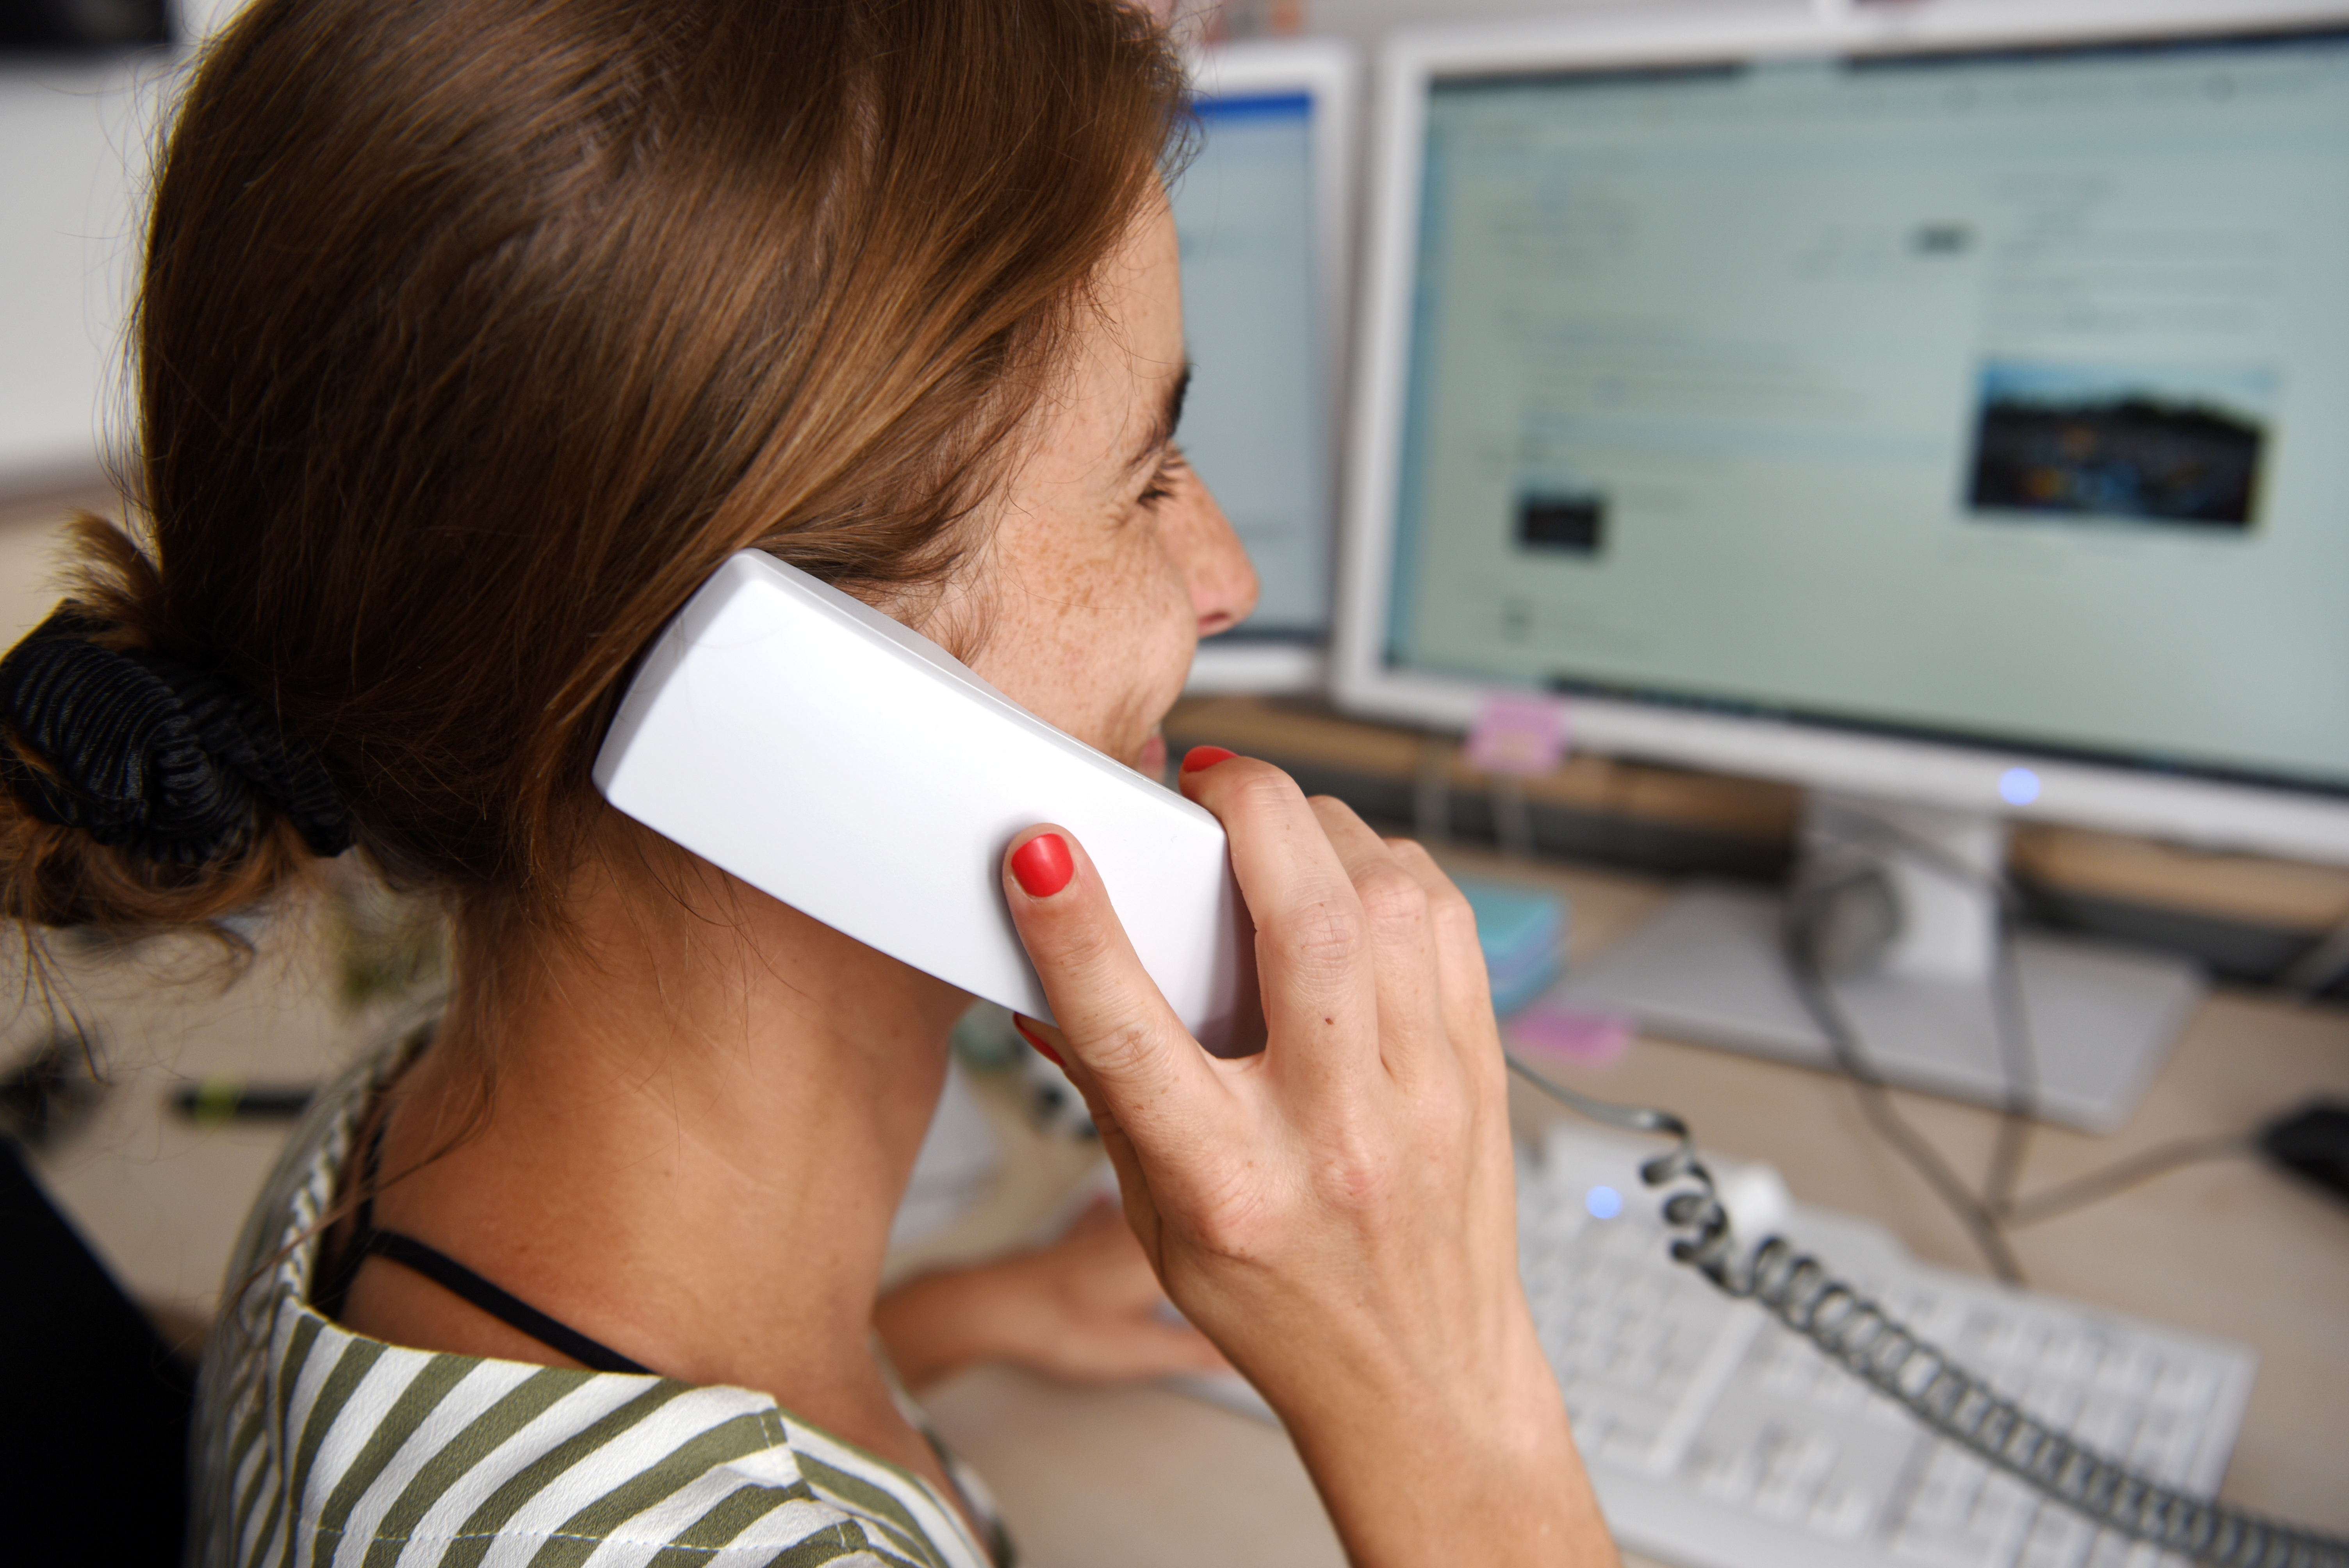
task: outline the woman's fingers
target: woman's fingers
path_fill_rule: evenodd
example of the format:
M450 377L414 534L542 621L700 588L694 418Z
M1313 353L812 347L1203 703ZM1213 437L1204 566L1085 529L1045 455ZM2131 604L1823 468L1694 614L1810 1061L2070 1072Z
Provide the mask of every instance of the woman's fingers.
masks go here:
M1354 885L1312 806L1284 772L1255 759L1224 755L1203 768L1189 758L1181 780L1185 794L1215 813L1229 833L1232 867L1257 930L1257 967L1268 1028L1277 1071L1322 1078L1356 1073L1376 1059L1378 1001L1367 926Z
M1168 1309L1156 1274L1117 1210L1105 1201L1087 1210L1057 1242L1015 1264L1030 1283L1030 1339L1021 1359L1040 1370L1076 1381L1122 1381L1228 1368L1228 1365L1203 1335Z
M1446 1015L1454 1026L1477 1021L1491 1024L1491 987L1474 913L1466 899L1418 841L1399 839L1385 841L1398 866L1419 882L1427 897L1427 918L1444 993Z
M1162 1261L1161 1218L1138 1152L1115 1115L1057 1026L1015 1015L1014 1026L1030 1046L1061 1067L1084 1100L1104 1152L1113 1170L1126 1224L1152 1261Z
M1417 848L1382 842L1341 806L1308 800L1277 769L1223 753L1189 758L1182 788L1226 827L1233 869L1253 919L1269 1041L1261 1057L1219 1062L1183 1034L1136 961L1081 849L1052 830L1023 842L1006 868L1012 909L1060 1020L1070 1073L1097 1109L1137 1233L1167 1292L1281 1412L1344 1535L1364 1561L1425 1562L1437 1541L1454 1545L1461 1517L1487 1520L1489 1539L1553 1561L1570 1532L1600 1562L1605 1547L1576 1471L1564 1406L1547 1370L1518 1281L1505 1078L1473 917L1458 893ZM1176 1342L1141 1334L1126 1348L1175 1351ZM1381 1446L1364 1435L1407 1430L1411 1443ZM1428 1504L1396 1513L1398 1496Z
M1072 834L1049 826L1022 834L1006 856L1003 880L1012 918L1052 1007L1064 1065L1081 1088L1144 1148L1212 1146L1225 1092L1205 1053L1176 1018L1132 948L1092 863Z
M1506 1069L1492 1005L1490 984L1473 911L1464 896L1419 842L1397 839L1389 842L1399 864L1419 881L1427 892L1430 928L1436 954L1445 1032L1456 1057L1467 1064L1471 1079L1482 1093L1506 1098Z
M1435 920L1434 890L1346 805L1322 796L1309 801L1353 885L1361 908L1379 1003L1381 1055L1391 1071L1409 1072L1421 1058L1443 1054L1445 1026Z

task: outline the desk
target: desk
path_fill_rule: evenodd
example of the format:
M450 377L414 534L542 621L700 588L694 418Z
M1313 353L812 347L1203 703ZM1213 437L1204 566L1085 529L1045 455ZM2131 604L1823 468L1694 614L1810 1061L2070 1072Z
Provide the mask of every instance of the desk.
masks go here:
M2247 1161L2190 1169L2017 1236L2017 1249L2034 1284L2054 1293L2251 1345L2261 1367L2224 1494L2230 1501L2333 1532L2349 1532L2349 1464L2337 1441L2349 1398L2349 1210ZM171 1084L212 1070L297 1079L320 1076L384 1026L380 1018L342 1016L329 979L290 953L265 951L248 984L221 993L207 952L153 953L127 969L92 959L78 997L106 1025L121 1085L93 1125L41 1161L52 1187L136 1291L198 1315L209 1310L229 1245L284 1134L271 1126L199 1130L160 1111ZM1279 1431L1154 1387L1082 1392L993 1367L954 1378L926 1398L938 1427L995 1487L1030 1563L1040 1568L1339 1564L1342 1559L1303 1470ZM1604 1069L1549 1065L1559 1079L1600 1097L1670 1105L1689 1118L1708 1148L1777 1165L1798 1199L1888 1223L1924 1259L1978 1271L1971 1245L1920 1183L1864 1127L1847 1086L1802 1069L1649 1039ZM2313 1092L2349 1097L2349 1009L2293 1009L2250 995L2220 993L2204 1005L2126 1132L2109 1140L2044 1129L2034 1139L2025 1190L2051 1183L2178 1135L2240 1129ZM1654 908L1664 890L1655 881L1448 851L1454 871L1550 884L1571 899L1575 953L1591 953ZM1091 1164L1083 1150L1036 1141L1008 1110L998 1120L1016 1160L971 1216L969 1246L1013 1239ZM1989 1151L1994 1119L1968 1106L1903 1094L1904 1109L1962 1167L1978 1168ZM1526 1133L1563 1112L1522 1090L1512 1110Z
M2230 1501L2335 1532L2349 1532L2349 1460L2339 1443L2349 1384L2349 1209L2247 1160L2187 1169L2017 1235L2017 1252L2035 1287L2252 1346L2261 1370L2223 1494ZM1080 1392L997 1367L964 1374L925 1397L939 1429L994 1485L1028 1562L1040 1568L1099 1564L1336 1565L1343 1561L1295 1454L1278 1431L1156 1389ZM1813 1071L1656 1040L1644 1040L1606 1068L1550 1065L1559 1080L1597 1096L1672 1106L1691 1121L1707 1148L1775 1164L1799 1201L1868 1216L1895 1229L1920 1258L1979 1273L1971 1245L1922 1185L1864 1125L1848 1086ZM2047 1128L2035 1136L2023 1186L2033 1191L2179 1135L2237 1130L2314 1092L2349 1098L2349 1011L2292 1008L2249 995L2220 993L2204 1004L2125 1132L2104 1139ZM1546 866L1537 872L1467 851L1446 851L1453 870L1554 885L1572 901L1575 953L1593 952L1656 906L1663 889L1652 881ZM1989 1155L1996 1119L1973 1108L1903 1093L1902 1109L1963 1169L1979 1170ZM1521 1131L1532 1132L1563 1111L1521 1088L1512 1109Z

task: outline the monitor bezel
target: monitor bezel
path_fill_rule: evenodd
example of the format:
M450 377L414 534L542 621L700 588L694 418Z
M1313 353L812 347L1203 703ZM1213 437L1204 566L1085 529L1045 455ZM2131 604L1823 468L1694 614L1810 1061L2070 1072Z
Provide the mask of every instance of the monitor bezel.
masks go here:
M1341 707L1370 717L1457 730L1467 727L1499 685L1396 670L1385 663L1428 88L1438 77L1633 68L1794 57L2067 46L2319 28L2349 22L2349 0L1930 0L1873 5L1822 0L1769 7L1648 7L1535 24L1480 25L1403 32L1389 38L1378 61L1356 386L1330 655L1330 693ZM1592 750L1959 810L2085 825L2203 845L2349 864L2349 795L2065 756L2023 741L1886 735L1836 722L1718 712L1634 697L1568 695L1574 744ZM2018 805L2002 794L2001 780L2019 766L2037 776L2038 798Z
M1199 645L1186 684L1185 695L1255 694L1279 695L1319 690L1326 685L1329 629L1338 618L1339 587L1335 573L1335 543L1342 524L1340 440L1350 413L1343 394L1349 338L1354 203L1361 63L1356 50L1343 42L1321 37L1237 41L1191 53L1186 61L1193 92L1203 98L1299 92L1310 98L1317 286L1320 298L1320 371L1325 389L1323 446L1319 457L1324 469L1330 577L1329 621L1320 635L1257 634L1242 626Z

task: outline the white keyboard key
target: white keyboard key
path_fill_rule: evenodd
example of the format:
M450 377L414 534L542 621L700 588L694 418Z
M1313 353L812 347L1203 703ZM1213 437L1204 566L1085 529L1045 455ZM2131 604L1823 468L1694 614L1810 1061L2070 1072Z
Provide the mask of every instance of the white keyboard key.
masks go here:
M1798 1437L1785 1434L1772 1449L1754 1501L1754 1508L1767 1515L1791 1521L1807 1516L1826 1478L1833 1469L1838 1449L1832 1439L1818 1432Z
M1762 1375L1763 1386L1773 1393L1790 1399L1806 1398L1828 1367L1814 1349L1791 1336L1785 1336L1771 1357Z
M2019 1480L1995 1471L1985 1479L1966 1525L1967 1535L1988 1545L1994 1562L2010 1563L2030 1528L2038 1507L2037 1494Z
M1901 1318L1912 1331L1928 1343L1950 1348L1983 1337L1975 1332L1974 1317L1963 1302L1936 1294L1921 1296L1913 1311Z
M2160 1357L2151 1346L2139 1343L2118 1343L2108 1346L2095 1373L2095 1383L2098 1389L2141 1398L2158 1380Z
M1963 1535L1952 1535L1909 1526L1894 1540L1893 1552L1898 1561L1922 1568L2001 1568L1992 1545Z
M2188 1416L2164 1407L2157 1407L2146 1412L2132 1450L2132 1462L2144 1467L2158 1477L2178 1484L2188 1479L2189 1468L2199 1440L2199 1426Z
M2016 1568L2079 1568L2095 1535L2094 1530L2070 1510L2051 1503L2042 1507L2017 1558Z
M1614 1427L1612 1412L1603 1408L1576 1408L1574 1401L1569 1399L1568 1405L1570 1427L1578 1450L1587 1460L1604 1450Z
M2195 1444L2192 1430L2177 1426L2166 1430L2141 1425L2126 1459L2130 1467L2166 1483L2176 1484L2183 1481Z
M2130 1542L2125 1538L2108 1532L2101 1534L2096 1538L2087 1561L2086 1568L2130 1568Z
M2165 1362L2153 1392L2153 1398L2163 1405L2178 1409L2199 1410L2207 1405L2212 1395L2217 1375L2206 1362L2172 1357Z
M1838 1445L1824 1433L1811 1432L1804 1435L1787 1449L1786 1472L1814 1481L1823 1480L1832 1470L1838 1454Z
M1810 1529L1830 1539L1847 1541L1856 1539L1865 1531L1874 1513L1874 1499L1868 1493L1854 1488L1837 1485L1823 1490L1807 1521Z
M1815 1491L1790 1480L1765 1480L1757 1487L1752 1504L1755 1511L1766 1517L1787 1522L1798 1521L1807 1515Z
M1811 1392L1811 1402L1819 1408L1834 1411L1856 1411L1863 1408L1873 1395L1873 1390L1857 1376L1827 1364L1822 1358L1823 1375L1817 1380Z
M2065 1328L2052 1333L2037 1357L2036 1370L2042 1376L2083 1381L2092 1375L2101 1357L2100 1347L2092 1340L2076 1331Z
M1983 1346L1985 1359L2002 1367L2035 1366L2046 1338L2045 1326L2018 1315L1999 1319Z
M1936 1536L1957 1532L1970 1513L1981 1479L1979 1462L1963 1460L1954 1450L1945 1448L1935 1459L1905 1511L1902 1522L1906 1532L1920 1532Z
M1717 1501L1741 1505L1750 1500L1758 1481L1757 1468L1751 1454L1739 1453L1719 1457L1700 1468L1699 1487L1703 1495Z
M1618 1425L1609 1432L1603 1451L1608 1459L1630 1467L1642 1467L1653 1446L1655 1434L1652 1429L1645 1429L1630 1425Z
M2137 1424L2137 1409L2130 1402L2102 1392L2089 1396L2073 1429L2076 1440L2101 1456L2115 1457L2126 1454Z
M2076 1420L2085 1398L2085 1391L2078 1384L2035 1382L2024 1389L2020 1402L2031 1414L2056 1429L2068 1431Z

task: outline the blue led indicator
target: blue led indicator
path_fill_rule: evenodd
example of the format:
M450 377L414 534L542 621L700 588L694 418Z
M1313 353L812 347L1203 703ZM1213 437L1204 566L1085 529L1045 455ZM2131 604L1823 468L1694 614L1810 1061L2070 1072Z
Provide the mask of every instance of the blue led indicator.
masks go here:
M1586 1206L1590 1215L1601 1220L1612 1220L1622 1212L1623 1202L1619 1193L1612 1188L1605 1185L1597 1185L1590 1189L1586 1199Z
M1999 790L2002 799L2012 805L2023 806L2033 803L2041 794L2041 782L2034 771L2025 768L2014 768L2004 771L1999 782Z

